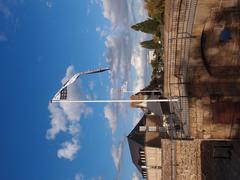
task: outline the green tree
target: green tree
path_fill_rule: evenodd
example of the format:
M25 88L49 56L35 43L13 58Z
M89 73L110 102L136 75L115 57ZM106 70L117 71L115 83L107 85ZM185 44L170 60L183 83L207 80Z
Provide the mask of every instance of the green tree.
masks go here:
M158 70L159 64L160 63L156 60L152 60L151 63L151 65L152 67L154 71L155 69Z
M162 45L158 43L154 42L153 38L152 40L150 40L144 41L140 43L143 48L152 49L157 49L162 48Z
M145 3L145 8L147 9L149 17L150 17L157 20L162 24L164 24L164 12L165 0L145 0L146 4Z
M152 34L156 32L157 32L158 28L159 24L160 26L159 22L153 19L148 19L144 21L136 24L130 27L133 29L137 31L141 31L146 33L150 33Z

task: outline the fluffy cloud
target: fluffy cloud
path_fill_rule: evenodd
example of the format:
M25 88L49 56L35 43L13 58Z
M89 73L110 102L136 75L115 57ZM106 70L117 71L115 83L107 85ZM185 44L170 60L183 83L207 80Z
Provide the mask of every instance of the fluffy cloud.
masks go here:
M90 90L93 90L95 86L95 85L94 81L90 80L88 85Z
M99 4L100 0L90 0L90 4L92 5L95 4Z
M0 13L1 13L6 17L4 18L8 18L12 16L12 12L11 11L8 7L7 5L0 1Z
M105 37L107 34L107 30L100 28L102 27L97 27L96 30L100 35L101 37Z
M123 118L127 116L129 105L126 105L126 103L113 103L106 105L104 108L104 115L108 122L110 128L111 128L113 136L115 133L117 128L118 118L119 118L118 114L121 114ZM124 99L124 98L120 91L122 89L120 88L115 88L117 89L111 88L110 93L110 99ZM122 86L125 88L127 88L123 86L125 85ZM125 113L120 113L123 112Z
M4 42L8 41L13 36L10 36L14 34L10 33L12 34L7 33L6 35L7 30L11 29L11 33L12 31L15 35L17 31L21 22L21 17L16 16L17 12L19 12L19 9L21 9L21 4L24 3L24 0L0 0L0 10L1 22L2 26L0 28L0 42ZM6 32L3 32L4 31Z
M75 176L74 180L84 180L84 176L81 174L77 173Z
M124 146L124 141L123 141L117 146L113 145L112 148L112 155L115 166L118 171L120 171L121 161L122 161L122 157Z
M130 1L122 0L118 1L118 0L113 1L111 0L102 0L103 14L111 23L112 25L106 38L105 45L107 49L106 57L107 61L111 66L111 80L114 88L121 86L122 83L129 80L130 76L129 72L131 71L131 61L132 57L136 51L135 48L137 47L141 37L144 34L137 33L132 30L130 26L138 21L140 21L145 18L145 15L142 16L137 13L140 7L142 7L142 1L136 0L128 0ZM96 31L101 31L101 27L97 27Z
M135 127L142 117L144 113L140 110L138 109L136 109L134 114L133 117L132 123L132 127Z
M80 147L79 142L80 124L80 120L82 116L86 116L92 113L92 109L88 107L83 103L65 103L61 102L59 103L50 103L48 107L49 111L50 111L51 127L47 130L46 137L48 139L55 139L57 135L61 132L64 132L72 136L72 139L63 143L57 153L58 157L61 158L65 158L71 160L73 160L77 152L79 151ZM73 84L68 87L68 99L80 99L82 96L81 91L82 91L80 79ZM66 71L66 74L62 81L62 85L63 84L70 78L74 75L74 68L73 66L69 66Z
M120 92L120 88L123 84L124 82L128 81L128 80L130 76L129 74L130 70L130 63L125 62L127 61L125 60L130 58L130 49L127 48L127 43L124 43L125 40L120 37L108 37L107 39L106 46L108 47L107 60L111 67L111 71L110 76L112 86L110 90L110 99L123 99L124 95ZM127 108L126 104L122 103L114 103L107 105L104 110L105 116L106 117L108 121L113 134L114 134L117 128L117 121L119 112L127 112Z
M69 160L73 160L75 156L75 155L78 151L80 148L78 140L73 138L71 142L69 141L64 142L61 146L62 146L62 148L58 150L57 155L60 158L64 158Z
M141 178L141 174L140 176L139 172L133 172L132 176L132 180L140 180Z
M106 58L111 67L111 80L114 88L116 88L120 86L123 81L127 81L128 80L130 76L129 71L130 73L131 64L130 62L133 49L131 40L132 36L130 31L125 30L120 33L121 34L111 35L107 36L105 43L106 48L107 46L107 51Z
M77 173L74 178L74 180L87 180L85 179L90 180L102 180L105 179L101 176L89 177L87 177L80 173Z
M139 9L143 8L143 1L139 0L102 0L103 15L110 21L112 26L108 30L109 34L106 37L105 44L107 51L105 55L107 61L111 68L110 77L111 82L110 99L118 99L129 98L119 92L120 87L124 86L125 83L127 83L129 89L139 90L145 86L145 75L147 60L147 50L140 47L139 42L144 40L147 36L142 33L134 32L130 27L131 25L141 21L146 18L146 12L142 10L140 14ZM117 119L128 119L124 117L119 117L121 114L127 117L127 113L118 113L121 112L128 112L129 107L122 103L114 104L105 106L105 116L109 123L112 133L116 132L118 125ZM102 28L97 26L96 31L101 32Z
M146 12L143 8L144 1L140 0L101 0L103 12L103 16L111 22L111 26L107 29L104 27L105 46L107 50L105 55L107 62L111 68L110 77L111 82L110 95L110 99L127 99L128 94L119 93L120 88L128 89L139 90L145 86L146 71L147 63L147 50L140 47L139 42L147 39L145 34L136 32L129 27L134 24L147 19ZM105 118L107 119L113 135L115 137L119 132L116 133L119 126L124 127L124 123L129 124L129 105L122 103L112 103L105 106L104 111ZM120 142L118 146L114 145L112 147L112 155L115 166L119 174L121 166L123 147L123 142ZM101 33L103 28L97 26L96 31ZM135 118L131 120L136 124L138 116L134 116ZM117 137L113 138L114 142L119 141ZM121 118L121 122L117 120ZM123 133L129 133L127 132L120 132ZM128 121L127 123L123 121Z
M115 133L117 124L115 123L117 123L117 119L114 112L114 109L110 107L112 106L108 105L104 107L104 114L106 119L108 120L109 126L111 128L112 132L113 135Z
M145 72L145 68L147 64L147 59L146 61L147 54L146 50L142 48L139 46L138 45L135 49L131 59L131 64L134 69L135 69L136 73L136 78L134 82L133 83L133 90L136 92L144 88L145 84L145 78L146 74ZM144 39L144 37L141 37L140 41L143 41Z
M48 8L52 8L53 4L53 2L51 1L46 1L46 5Z
M54 0L40 0L40 2L45 3L46 7L48 8L52 8L54 3Z
M66 117L64 111L60 108L58 104L52 103L54 104L50 103L48 107L49 110L51 115L50 114L51 122L51 128L47 130L47 136L46 134L47 139L54 139L58 133L62 131L65 132L67 129L66 125L67 123Z
M129 8L128 4L126 0L102 0L103 8L103 13L104 17L110 20L113 26L115 26L121 24L121 23L128 24L129 19L128 18L129 11L128 7Z

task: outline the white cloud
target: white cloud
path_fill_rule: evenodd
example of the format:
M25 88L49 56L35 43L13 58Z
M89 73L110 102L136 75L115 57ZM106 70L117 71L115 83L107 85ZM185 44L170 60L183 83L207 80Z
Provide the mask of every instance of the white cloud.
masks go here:
M81 174L77 173L75 176L74 180L84 180L84 176Z
M101 27L96 27L96 31L99 32L101 31Z
M68 141L64 142L61 146L62 146L62 148L58 150L57 155L60 158L64 158L69 160L73 160L74 159L76 154L80 148L78 140L73 138L72 141Z
M91 177L87 177L80 173L77 173L74 178L74 180L103 180L104 179L103 176L97 176Z
M92 5L97 4L99 4L100 0L90 0L90 4Z
M132 127L135 127L142 117L144 113L140 110L136 109L134 114L133 117L132 123Z
M107 30L106 29L102 29L102 28L98 26L97 28L96 26L96 30L100 35L101 37L105 37L107 34Z
M107 62L111 68L110 77L111 82L110 95L110 99L126 99L129 94L119 93L119 88L131 90L132 89L136 91L144 87L146 80L147 54L147 50L140 47L139 43L145 39L146 35L142 33L136 32L129 27L134 24L142 21L147 18L147 14L143 7L144 0L101 0L103 12L103 16L110 21L111 25L110 27L104 29L107 34L104 34L105 39L105 46L107 50L105 55ZM114 138L117 134L116 131L127 133L125 129L123 130L117 127L127 127L124 123L129 124L129 113L128 115L129 105L122 103L112 103L105 106L104 110L105 118L107 119L112 132L114 141L119 138ZM112 149L112 157L117 170L120 172L121 166L123 147L123 143L121 143L117 146L113 144ZM137 121L139 116L133 116L136 118L130 120L134 125ZM103 27L97 27L95 30L101 34ZM123 121L128 121L127 123Z
M74 136L79 134L80 132L80 124L77 122L73 122L69 124L68 129L69 133Z
M0 13L1 13L6 17L4 18L8 18L13 15L11 11L4 3L0 1Z
M139 172L133 172L132 176L132 180L140 180L141 178L141 176Z
M131 64L134 69L135 69L136 73L136 79L133 84L134 91L136 92L144 88L145 84L145 68L147 63L146 59L147 55L147 51L139 46L138 45L135 49L131 59Z
M51 128L47 130L47 134L46 135L47 139L54 139L58 133L62 131L64 132L68 129L67 128L66 126L67 122L64 111L57 105L59 104L52 103L50 104L49 104L48 108L51 114L50 116L51 120Z
M146 18L146 14L142 9L140 14L139 9L143 8L143 1L139 0L102 0L103 15L111 22L111 26L108 31L108 35L106 35L105 45L107 50L105 57L111 68L110 76L111 84L110 99L115 99L122 98L125 96L119 93L115 93L126 83L128 83L130 88L133 88L134 90L138 90L142 88L146 85L144 80L147 61L147 50L140 47L139 42L147 37L142 33L134 32L130 27L131 25L143 20ZM118 125L118 121L120 114L126 116L126 113L118 113L121 112L127 112L128 106L122 104L114 104L108 105L105 109L105 116L109 122L110 127L113 133L116 131ZM97 27L95 31L102 32L102 27ZM121 117L121 119L127 119L122 117Z
M129 20L128 17L129 11L129 7L127 1L121 0L102 0L103 8L103 13L104 17L111 21L113 26L119 25L121 23L127 24Z
M57 154L59 158L65 158L70 160L74 160L75 154L79 151L80 147L79 144L80 144L79 140L80 128L80 120L82 116L87 116L92 113L92 109L88 107L83 103L65 103L61 102L59 103L50 103L48 107L48 108L50 112L51 126L47 131L46 138L49 139L55 139L57 135L61 132L64 132L71 135L72 136L72 140L71 141L67 141L63 143L61 149L59 149ZM68 86L68 99L79 99L82 97L81 93L82 91L81 84L80 80L79 80L72 85ZM66 71L66 74L62 81L63 85L69 78L73 76L74 72L74 68L73 66L69 66Z
M48 8L52 8L53 4L52 1L46 1L46 5Z
M88 83L89 86L89 89L92 90L94 89L95 85L94 81L90 80L92 81L89 81L89 85Z
M40 2L45 3L46 7L48 8L52 8L54 3L54 0L40 0Z
M108 105L104 107L104 115L107 120L109 124L110 129L111 127L112 133L113 134L114 134L116 130L117 123L117 119L114 112L114 108L113 110L110 105Z
M96 177L92 177L91 180L103 180L104 179L103 176L100 176Z
M121 141L117 148L115 145L112 145L112 155L115 166L118 171L120 171L121 161L122 163L122 157L124 146L124 141Z

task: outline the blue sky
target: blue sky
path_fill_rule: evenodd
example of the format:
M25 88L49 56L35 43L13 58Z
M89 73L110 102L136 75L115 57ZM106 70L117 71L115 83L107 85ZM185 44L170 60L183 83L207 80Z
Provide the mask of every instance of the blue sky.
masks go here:
M142 0L117 0L113 1L105 0L57 0L0 0L0 56L2 84L1 91L1 120L0 133L2 140L0 151L1 166L0 179L13 180L64 180L95 179L139 179L135 168L131 162L127 142L125 137L139 118L139 112L131 109L129 105L119 104L49 104L49 101L57 90L61 87L61 81L70 77L76 72L103 66L109 66L112 70L106 73L81 77L70 89L71 98L86 99L121 98L128 98L129 94L119 94L119 88L126 87L130 90L138 90L148 83L151 71L146 59L148 53L138 45L139 41L147 39L146 35L132 31L129 26L146 18L146 13L143 9Z

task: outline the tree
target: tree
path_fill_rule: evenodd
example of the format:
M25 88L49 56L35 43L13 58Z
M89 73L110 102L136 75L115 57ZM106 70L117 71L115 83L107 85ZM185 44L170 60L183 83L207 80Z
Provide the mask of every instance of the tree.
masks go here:
M153 38L152 40L150 40L144 41L140 43L143 48L152 49L157 49L162 48L162 45L159 43L154 42Z
M148 19L144 21L136 24L130 27L133 29L137 31L141 31L147 33L151 33L151 34L155 33L158 29L159 24L160 26L159 22L153 19Z
M162 24L164 24L164 12L165 0L145 0L146 4L145 3L145 8L147 9L149 17L150 17L157 20Z

